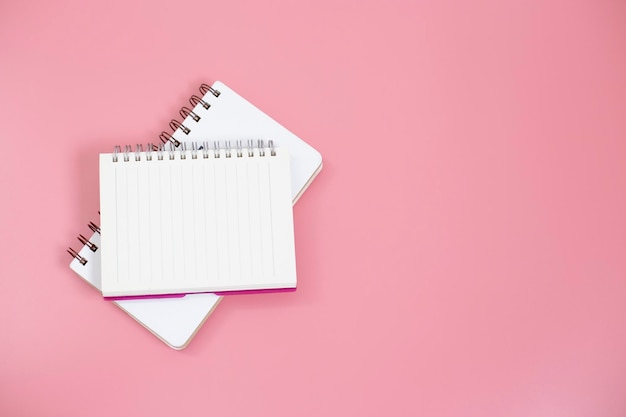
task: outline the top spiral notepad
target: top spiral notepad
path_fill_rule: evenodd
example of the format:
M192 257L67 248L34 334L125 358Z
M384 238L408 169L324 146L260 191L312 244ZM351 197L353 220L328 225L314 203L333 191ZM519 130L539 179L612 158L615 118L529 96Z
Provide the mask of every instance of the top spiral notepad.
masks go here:
M128 146L123 151L117 146L114 153L100 155L100 184L102 267L102 292L105 297L112 297L209 292L295 288L296 277L289 154L285 148L274 147L272 141L249 141L192 143L170 149L148 145L145 150L139 145L134 149Z

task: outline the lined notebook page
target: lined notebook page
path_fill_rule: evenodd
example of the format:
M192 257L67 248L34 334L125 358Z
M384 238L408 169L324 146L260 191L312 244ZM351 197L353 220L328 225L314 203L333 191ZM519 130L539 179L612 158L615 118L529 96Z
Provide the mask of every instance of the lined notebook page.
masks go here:
M289 156L284 148L276 148L273 156L269 149L247 148L240 150L173 150L161 152L131 152L100 155L100 183L102 246L102 293L107 297L202 292L287 288L296 287L295 255L291 198Z

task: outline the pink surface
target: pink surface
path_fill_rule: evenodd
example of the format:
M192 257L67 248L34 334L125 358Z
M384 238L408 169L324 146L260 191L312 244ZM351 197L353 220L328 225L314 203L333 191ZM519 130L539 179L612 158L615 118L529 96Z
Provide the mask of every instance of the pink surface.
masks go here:
M191 415L288 416L626 416L626 4L621 1L538 1L238 2L131 2L115 1L93 3L5 2L0 7L0 116L2 123L0 234L0 416L110 416L119 414L153 416ZM299 291L293 293L237 296L225 299L185 351L172 351L77 278L68 267L67 246L80 247L76 238L97 215L97 154L120 144L154 141L202 82L220 79L317 148L324 155L324 170L295 207Z

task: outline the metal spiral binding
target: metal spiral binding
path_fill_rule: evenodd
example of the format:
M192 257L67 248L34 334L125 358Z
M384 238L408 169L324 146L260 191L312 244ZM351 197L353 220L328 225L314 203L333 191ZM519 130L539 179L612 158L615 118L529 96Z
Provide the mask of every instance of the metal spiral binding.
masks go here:
M87 259L79 255L75 250L70 247L70 248L67 249L67 251L73 258L77 259L80 263L80 264L84 265L88 262Z
M180 112L179 112L182 118L185 119L189 116L191 116L194 121L197 122L202 118L199 116L194 112L190 109L185 106L181 108Z
M189 100L191 105L195 108L199 104L201 104L203 108L207 110L211 107L210 103L203 99L210 93L216 98L220 97L220 92L207 84L202 83L199 89L203 97L200 97L196 95L192 95ZM173 118L169 125L173 132L175 132L180 129L186 136L191 132L192 128ZM191 115L191 120L197 123L201 120L201 116L196 113L187 107L182 107L179 112L184 121ZM159 136L159 138L164 144L168 142L173 143L175 147L180 147L181 142L175 139L170 133L163 131Z
M198 159L198 155L200 150L203 160L211 157L216 159L221 157L230 158L234 157L238 158L242 158L245 152L247 157L253 157L257 155L260 157L265 157L267 153L271 156L276 156L276 151L273 140L267 140L267 146L264 140L257 140L255 145L255 140L238 140L233 143L228 140L223 142L217 141L205 141L201 143L193 142L184 142L178 150L171 141L168 148L163 144L155 145L151 143L146 144L145 152L142 144L137 144L134 149L131 145L125 145L123 152L120 146L115 146L111 161L116 162L130 162L132 153L134 161L160 161L164 159L164 154L167 159L172 160L178 159L185 160L190 155L192 159ZM97 230L90 225L93 231L99 233L99 227ZM152 155L156 152L156 158Z
M163 144L169 142L173 144L176 147L180 146L181 142L180 142L173 137L170 133L163 131L159 136L159 138Z
M208 110L211 106L209 103L205 101L201 98L196 95L192 95L190 99L190 102L194 107L200 104L206 109Z
M87 239L84 235L80 234L79 233L78 239L82 244L86 246L93 252L97 251L98 247L93 243Z
M99 247L92 242L83 235L79 234L77 238L81 243L88 248L93 252L96 252ZM88 259L80 255L77 251L70 247L66 250L72 257L78 260L81 265L85 265L88 263ZM89 221L88 226L94 233L100 234L100 227L93 222Z
M100 228L101 227L97 226L94 222L89 222L88 227L95 233L101 234L99 233L101 233Z
M180 122L174 119L170 122L170 124L169 125L173 131L176 131L176 129L181 129L187 136L191 131L191 130Z
M118 156L121 151L121 147L116 145L114 148L113 157L113 162L118 162Z
M236 151L237 157L242 157L242 147L241 140L237 140L236 143Z
M211 92L216 98L220 96L221 93L217 90L216 90L207 84L203 83L200 87L199 89L202 94L205 95L209 92Z

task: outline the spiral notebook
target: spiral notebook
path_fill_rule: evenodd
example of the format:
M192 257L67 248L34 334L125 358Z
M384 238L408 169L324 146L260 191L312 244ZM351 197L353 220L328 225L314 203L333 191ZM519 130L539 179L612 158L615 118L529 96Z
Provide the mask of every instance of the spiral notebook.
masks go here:
M297 287L289 157L287 148L275 148L272 141L239 140L234 143L216 141L191 144L165 150L162 145L155 150L153 145L121 148L117 146L114 153L100 154L100 191L102 259L102 292L105 297L145 296L188 293L285 289Z
M170 347L177 350L185 348L204 322L223 298L215 294L208 293L190 294L180 297L171 298L133 299L112 301L120 308L158 338ZM80 251L69 250L74 258L70 264L70 268L96 289L101 290L100 255L100 228L94 222L90 222L89 226L93 233L89 240L82 234L77 237L84 245Z
M216 82L211 86L204 84L200 87L201 96L193 95L189 100L193 108L184 107L179 111L184 121L172 120L170 124L173 134L162 132L160 137L163 142L169 141L176 143L196 141L225 139L236 140L253 137L260 138L273 138L275 145L287 148L290 154L291 184L293 204L299 199L304 191L322 169L322 158L319 152L221 82ZM132 317L171 347L182 348L188 344L199 327L213 310L217 302L212 299L213 294L189 294L181 298L124 300L115 303L120 307L132 305L133 311ZM70 266L81 278L100 289L100 251L99 247L93 251L87 246L88 240L81 235L79 239L84 246L78 251L67 249L73 258ZM172 305L173 311L184 311L178 304L187 303L189 297L199 304L199 309L190 308L190 314L163 314L157 310L159 305ZM95 235L89 239L100 238L91 224Z

